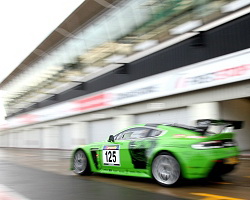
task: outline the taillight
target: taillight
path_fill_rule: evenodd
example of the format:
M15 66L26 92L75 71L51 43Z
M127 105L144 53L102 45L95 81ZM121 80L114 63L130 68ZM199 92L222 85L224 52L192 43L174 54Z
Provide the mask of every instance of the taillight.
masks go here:
M231 140L224 140L223 143L224 147L230 147L237 146L237 143L235 141Z
M193 147L191 148L198 149L208 149L223 148L236 146L236 143L232 140L227 140L219 141L221 140L217 140L213 141L203 142L191 145Z

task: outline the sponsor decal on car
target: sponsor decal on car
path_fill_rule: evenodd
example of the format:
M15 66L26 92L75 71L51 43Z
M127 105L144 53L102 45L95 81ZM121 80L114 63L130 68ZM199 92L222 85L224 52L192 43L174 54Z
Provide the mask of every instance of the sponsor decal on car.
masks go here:
M120 145L105 145L103 148L102 155L103 165L108 166L120 166Z
M173 135L173 138L185 138L187 136L184 134L177 134Z
M208 138L204 136L188 136L185 138L192 138L197 139L204 138Z
M202 136L192 135L178 134L173 135L173 138L190 138L195 139L206 138L206 136Z
M104 145L103 150L119 150L119 145L114 145L110 146L105 146Z

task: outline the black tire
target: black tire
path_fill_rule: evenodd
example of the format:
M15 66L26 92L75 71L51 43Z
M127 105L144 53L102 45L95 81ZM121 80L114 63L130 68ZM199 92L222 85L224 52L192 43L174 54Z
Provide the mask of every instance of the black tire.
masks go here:
M222 179L223 175L227 174L234 170L236 166L237 165L227 165L221 162L219 162L215 164L213 168L210 172L208 176L209 179L215 180L219 179L218 180Z
M89 167L89 162L85 153L83 150L77 150L74 155L73 160L73 169L74 173L78 174L79 175L89 175L91 174L90 165Z
M167 186L172 186L177 184L181 178L181 169L179 163L173 156L169 154L164 152L165 153L161 153L155 157L152 163L152 174L154 178L160 185Z

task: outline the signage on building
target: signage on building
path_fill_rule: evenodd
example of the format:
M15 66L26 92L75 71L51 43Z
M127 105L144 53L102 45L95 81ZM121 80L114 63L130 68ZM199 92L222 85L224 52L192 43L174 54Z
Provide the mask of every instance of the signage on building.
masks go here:
M218 59L217 63L212 60L206 63L192 69L184 71L184 72L178 75L178 79L176 82L176 89L183 89L187 88L191 89L197 87L202 88L234 82L246 79L248 79L250 75L250 52L248 52L243 54L235 56L230 57L226 59Z
M250 49L217 58L171 71L134 81L99 92L92 95L85 96L56 105L34 111L14 117L8 120L6 124L0 126L1 129L12 128L26 125L41 122L57 119L91 111L133 103L166 96L180 93L214 86L245 80L250 78Z

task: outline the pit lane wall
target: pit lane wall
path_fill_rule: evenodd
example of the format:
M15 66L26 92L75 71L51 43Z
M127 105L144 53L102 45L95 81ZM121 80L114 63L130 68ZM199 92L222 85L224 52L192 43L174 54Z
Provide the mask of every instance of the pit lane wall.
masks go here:
M105 134L101 134L90 137L81 133L81 129L92 133L99 130L90 127L96 127L95 123L89 126L81 124L88 121L95 121L108 120L100 125L104 128L105 124L114 124L114 119L120 116L136 116L142 113L173 109L182 109L177 111L181 115L162 113L163 119L167 119L164 115L173 120L187 124L191 123L197 118L193 117L195 112L191 105L212 102L216 103L220 102L218 107L212 110L219 110L217 117L227 117L235 119L234 116L229 114L225 110L221 111L223 107L221 102L234 99L245 98L244 103L250 95L249 85L250 71L250 48L242 51L220 57L156 75L138 80L115 87L89 95L78 98L24 114L8 119L6 123L1 126L1 146L23 147L28 146L31 148L59 148L63 146L69 148L75 145L78 140L85 144L94 141L99 137L103 138ZM41 139L25 139L14 142L14 138L20 137L19 131L26 133L21 138L39 138ZM72 128L74 131L70 140L57 138L67 138L67 132L72 132ZM138 122L127 117L128 123L123 123L124 127L134 122ZM108 134L122 127L118 127L107 130ZM153 118L149 116L147 121L152 122ZM249 139L249 134L241 139L243 142L245 137ZM198 117L209 118L204 114ZM247 144L241 148L248 149ZM209 110L212 108L204 106L205 109ZM114 112L111 114L102 114L107 112ZM30 129L26 131L27 127L34 127ZM248 111L247 107L242 112ZM86 120L84 116L90 116ZM52 124L56 122L56 127ZM114 126L107 125L109 128ZM229 111L232 108L228 106ZM164 120L163 122L168 122L168 120ZM123 112L124 109L129 111ZM78 119L74 119L76 115ZM227 113L224 116L223 112ZM242 117L238 114L237 117Z

